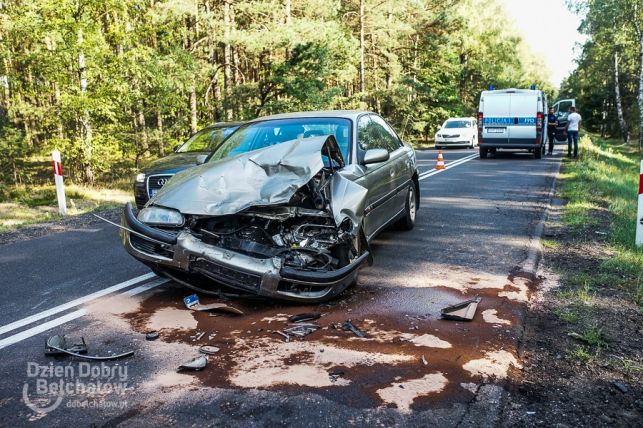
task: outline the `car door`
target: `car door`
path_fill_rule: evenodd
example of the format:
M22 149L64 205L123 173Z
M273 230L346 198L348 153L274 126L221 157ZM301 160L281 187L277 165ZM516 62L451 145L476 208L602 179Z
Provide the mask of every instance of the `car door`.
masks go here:
M389 162L385 161L371 164L358 166L362 173L357 182L361 185L368 189L367 199L364 218L364 232L367 238L369 239L386 224L386 217L382 212L388 212L392 203L389 196L392 189L391 176L391 170ZM370 149L387 148L382 140L378 135L377 128L371 119L371 115L367 114L358 118L357 125L357 147L358 159L362 159L365 152Z
M412 174L411 169L411 160L406 149L397 135L384 119L374 114L370 116L378 133L390 155L389 161L390 167L389 171L391 195L392 202L387 213L382 212L381 215L385 216L384 222L388 222L400 213L405 207L408 188Z

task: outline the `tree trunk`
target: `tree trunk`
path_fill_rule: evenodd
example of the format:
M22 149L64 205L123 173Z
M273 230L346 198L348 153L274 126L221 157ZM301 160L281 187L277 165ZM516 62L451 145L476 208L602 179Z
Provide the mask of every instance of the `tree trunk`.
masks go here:
M81 120L82 127L81 136L83 147L83 165L85 181L90 184L94 184L94 174L92 165L93 139L93 132L89 110L85 107L83 111L83 116ZM78 50L78 63L79 73L80 91L84 98L86 97L87 85L85 70L85 60L83 48L83 32L82 27L79 26L77 34Z
M637 96L639 111L639 152L643 146L643 35L639 29L638 33L639 45L639 58L640 56L639 65L639 79L638 98Z
M224 0L224 84L225 98L224 102L226 119L231 121L232 117L232 110L229 105L231 100L231 90L233 85L231 65L232 61L232 51L229 42L231 27L231 8L233 0Z
M359 5L359 39L360 61L359 68L360 90L360 97L363 101L364 97L365 89L365 33L364 0L360 0Z
M621 135L625 143L628 144L630 139L629 133L626 122L624 116L622 106L622 102L620 90L619 77L619 60L618 51L614 51L614 84L616 107L619 124Z
M158 138L158 152L161 157L165 156L165 150L163 130L163 119L162 114L160 110L157 110L156 113L157 130Z
M194 86L190 88L190 98L189 103L190 101L191 123L191 133L193 134L197 132L197 128L198 124L197 119L197 101L196 90Z

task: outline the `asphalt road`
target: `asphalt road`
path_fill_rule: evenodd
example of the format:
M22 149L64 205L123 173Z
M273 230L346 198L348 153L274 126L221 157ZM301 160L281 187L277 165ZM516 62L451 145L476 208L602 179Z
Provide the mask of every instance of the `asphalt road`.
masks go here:
M311 306L281 305L255 301L230 302L245 312L244 316L213 315L185 310L181 299L190 293L173 283L160 281L123 251L114 227L99 222L74 230L0 246L0 272L4 297L0 305L0 348L2 353L0 393L0 419L3 425L99 425L203 424L222 426L322 426L423 425L458 426L495 424L505 376L520 365L515 353L527 300L538 282L531 272L522 272L532 233L548 202L549 192L560 162L560 154L538 160L525 154L505 154L480 161L473 150L445 150L444 155L448 170L434 173L436 151L418 151L421 172L421 207L414 231L385 231L373 243L375 264L362 270L358 286L329 304ZM133 350L134 356L115 361L84 363L72 357L44 356L44 341L51 334L64 334L73 342L84 336L91 356ZM285 328L284 316L314 310L324 313L319 323L325 327L300 341L286 343L270 331ZM475 319L469 323L440 320L441 307L477 296L482 297ZM203 371L176 373L177 366L198 356L198 347L207 343L220 348ZM348 319L366 332L366 339L333 327ZM160 330L160 340L145 341L145 331ZM106 296L91 298L110 286L114 292Z

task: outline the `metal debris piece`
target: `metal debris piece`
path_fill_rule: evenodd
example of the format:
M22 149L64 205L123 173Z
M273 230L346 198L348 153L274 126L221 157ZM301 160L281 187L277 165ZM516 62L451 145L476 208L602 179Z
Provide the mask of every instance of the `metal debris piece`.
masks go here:
M159 338L159 334L158 331L148 331L150 332L146 333L146 340L151 341L155 340Z
M87 346L83 338L81 336L81 343L67 346L64 336L53 336L50 338L52 345L70 352L73 352L79 354L87 354ZM64 355L67 353L58 350L50 346L48 340L45 346L45 355L50 356Z
M207 355L213 355L219 352L220 348L219 348L215 346L208 345L204 345L199 348L199 350L200 352Z
M130 351L120 354L105 356L94 356L84 355L76 351L87 352L87 350L84 338L81 338L82 344L72 346L68 348L66 346L66 341L64 335L56 335L48 338L46 342L45 355L57 355L52 353L52 350L65 354L74 356L90 360L101 361L105 361L117 359L133 355L134 351Z
M342 329L346 331L352 331L356 336L361 337L365 337L365 333L353 324L351 320L349 319L342 323Z
M421 360L423 364L424 365L428 365L428 363L424 355L421 356Z
M311 312L309 313L305 313L293 315L288 318L289 323L297 323L307 321L312 321L320 318L321 314L318 312Z
M477 307L481 300L480 296L445 308L441 310L442 318L450 320L463 321L471 321L475 314Z
M337 378L343 377L345 373L343 370L336 368L329 372L329 375L330 381L334 383L335 382L339 379Z
M197 334L195 338L196 341L197 339L197 341L201 339L205 334L205 332L200 332L202 333Z
M313 323L297 323L299 324L290 325L292 326L281 331L288 336L294 336L302 338L315 331L319 329L320 325Z
M277 330L272 332L273 334L277 334L283 337L284 337L285 340L283 341L288 342L289 342L290 336L280 331Z
M238 315L244 315L244 313L240 310L224 303L213 303L205 305L200 303L198 295L194 294L188 296L183 299L184 303L188 309L199 311L206 311L219 310L230 313Z
M207 362L207 358L203 355L202 355L197 358L187 363L180 365L177 371L190 370L192 370L197 371L202 369L206 366Z

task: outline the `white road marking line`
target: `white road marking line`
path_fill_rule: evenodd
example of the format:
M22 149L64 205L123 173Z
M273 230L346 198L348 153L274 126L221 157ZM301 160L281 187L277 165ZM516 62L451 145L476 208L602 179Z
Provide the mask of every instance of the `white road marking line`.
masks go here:
M142 285L138 287L126 291L120 294L126 296L133 296L141 293L158 286L164 284L170 280L166 278L161 278Z
M101 290L83 297L73 300L69 302L52 308L35 314L0 327L0 335L40 320L67 310L95 299L136 284L143 281L156 277L155 273L150 273L142 275Z
M459 159L448 164L446 166L444 170L436 170L435 168L424 172L419 175L419 181L423 180L431 176L439 173L449 169L463 164L477 158L480 155L474 154L463 158Z
M4 339L0 340L0 349L2 349L16 343L60 325L78 318L86 314L86 309L81 309L76 311L75 311L58 318L52 320L36 326L19 333L15 334Z
M53 328L74 320L87 314L87 309L80 309L64 315L33 327L31 328L0 340L0 349L1 349L24 340ZM133 296L170 281L165 278L159 278L159 279L119 294L120 295Z

